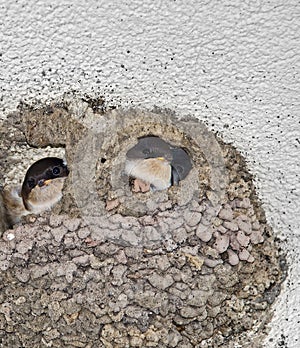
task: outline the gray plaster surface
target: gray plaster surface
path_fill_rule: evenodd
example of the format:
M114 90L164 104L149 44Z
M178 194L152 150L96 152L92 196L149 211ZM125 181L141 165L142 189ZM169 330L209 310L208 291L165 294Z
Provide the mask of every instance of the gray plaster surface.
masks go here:
M134 106L151 109L155 106L172 109L180 116L194 116L203 121L227 142L232 142L246 158L251 172L255 175L257 188L270 224L281 238L288 254L289 276L276 306L275 315L270 325L271 330L265 347L299 347L299 303L300 299L299 278L299 235L300 231L299 202L300 189L299 172L300 121L298 96L299 84L299 3L295 1L206 1L105 1L6 1L0 0L0 118L4 118L23 100L31 102L37 99L48 101L62 97L65 92L76 90L79 94L102 95L109 105Z

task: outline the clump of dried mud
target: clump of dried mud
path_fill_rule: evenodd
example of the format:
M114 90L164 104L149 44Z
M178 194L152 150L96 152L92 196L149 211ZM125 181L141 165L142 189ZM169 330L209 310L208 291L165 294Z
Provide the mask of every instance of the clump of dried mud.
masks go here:
M0 132L9 130L11 149L7 146L0 156L6 160L1 175L5 175L19 160L14 154L15 148L25 146L46 151L55 147L60 151L64 150L71 172L65 187L63 201L55 209L36 218L32 217L16 228L5 232L0 241L1 290L0 295L0 341L3 347L209 347L261 347L267 323L271 315L270 307L278 295L285 273L284 260L257 198L251 176L247 170L244 160L234 148L218 139L201 124L191 119L179 119L168 112L122 111L101 112L93 106L95 102L76 101L35 109L24 106L7 120ZM161 192L133 193L123 169L126 153L137 141L138 136L156 135L171 143L186 148L193 162L193 170L180 185Z

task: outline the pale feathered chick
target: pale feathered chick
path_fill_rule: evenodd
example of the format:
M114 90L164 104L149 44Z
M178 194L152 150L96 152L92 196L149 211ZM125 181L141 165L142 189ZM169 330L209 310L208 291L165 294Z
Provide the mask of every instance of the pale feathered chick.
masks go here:
M134 178L142 180L150 184L153 189L160 190L166 189L172 185L178 185L179 181L184 179L187 175L192 167L191 161L186 151L181 148L171 145L158 137L153 136L150 136L139 139L137 144L127 152L126 157L125 170L126 174Z

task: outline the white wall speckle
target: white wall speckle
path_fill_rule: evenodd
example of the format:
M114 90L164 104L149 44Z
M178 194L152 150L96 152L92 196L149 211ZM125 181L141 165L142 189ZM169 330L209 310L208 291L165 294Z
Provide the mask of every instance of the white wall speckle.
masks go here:
M271 333L265 347L300 347L299 329L300 277L299 255L300 245L300 177L299 52L300 5L297 0L253 1L202 1L192 0L180 1L160 0L106 1L36 0L0 0L0 119L16 108L20 100L32 101L36 99L48 101L74 89L80 92L103 96L117 105L151 108L157 106L174 110L180 115L193 115L202 120L212 129L219 132L225 140L234 144L248 160L250 170L256 177L256 184L270 223L279 236L287 238L286 247L289 252L290 273L283 292L277 304L276 314L271 324Z

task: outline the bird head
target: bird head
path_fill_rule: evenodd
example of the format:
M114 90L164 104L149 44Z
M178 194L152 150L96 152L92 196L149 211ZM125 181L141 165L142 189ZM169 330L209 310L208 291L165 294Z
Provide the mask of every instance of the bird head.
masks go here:
M126 155L128 159L138 159L159 158L163 158L168 161L172 161L172 156L171 152L170 145L160 138L156 136L148 136L139 139L137 144L128 151Z
M173 147L171 150L172 154L172 161L171 161L173 180L175 185L176 184L177 185L179 181L183 180L189 173L192 168L192 165L190 157L186 151L182 148L177 147Z
M31 165L27 171L22 185L21 194L25 208L28 210L30 210L28 203L30 196L33 191L38 191L52 184L56 179L63 178L67 177L69 173L67 166L63 160L59 158L53 157L48 157L41 159Z

